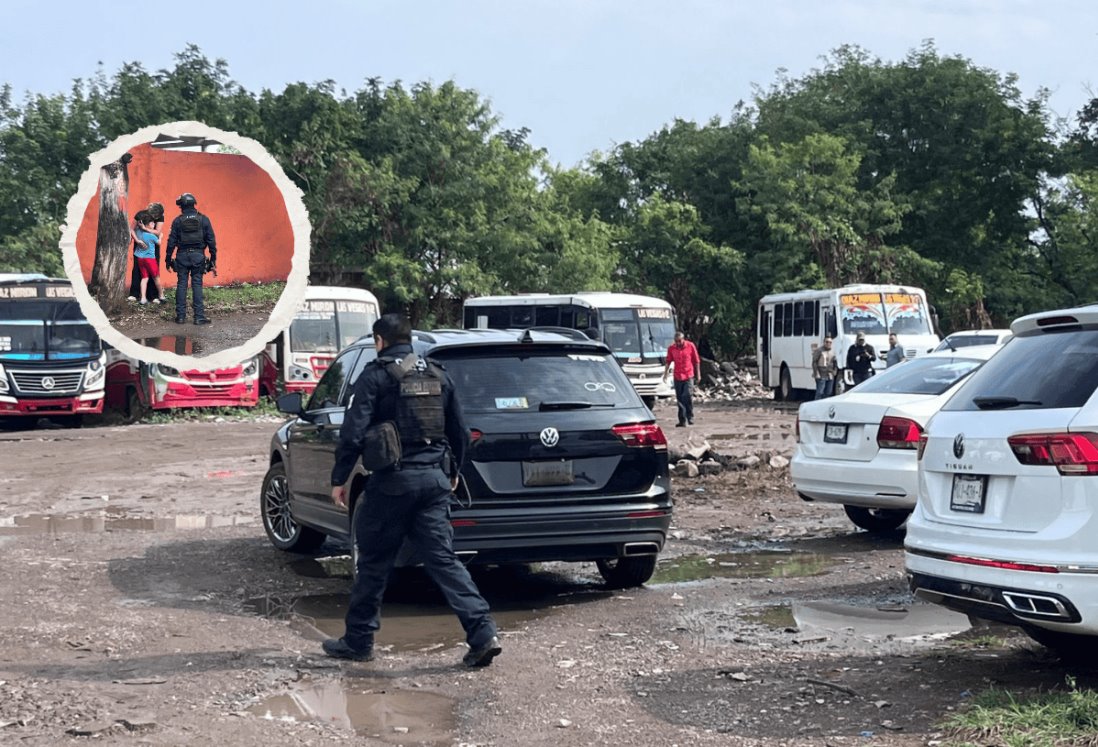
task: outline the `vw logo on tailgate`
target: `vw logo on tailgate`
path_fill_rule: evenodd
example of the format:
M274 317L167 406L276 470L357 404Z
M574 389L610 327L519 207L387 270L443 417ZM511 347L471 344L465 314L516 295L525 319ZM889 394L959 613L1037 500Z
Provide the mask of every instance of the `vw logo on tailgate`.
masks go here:
M963 433L959 433L955 438L953 442L953 452L956 458L960 459L964 454L965 450Z
M547 427L540 432L540 440L543 445L548 448L551 448L555 446L559 443L560 436L558 430L553 427Z

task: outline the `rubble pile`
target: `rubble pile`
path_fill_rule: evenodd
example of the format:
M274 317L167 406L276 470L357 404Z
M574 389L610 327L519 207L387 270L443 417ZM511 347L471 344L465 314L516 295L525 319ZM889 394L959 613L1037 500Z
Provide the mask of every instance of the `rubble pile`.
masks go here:
M669 445L668 454L672 477L694 478L705 475L714 475L726 471L735 471L751 469L785 469L789 464L789 457L773 451L766 451L735 457L716 452L704 437L691 436L683 445Z
M694 394L696 401L728 401L748 399L771 398L773 393L761 384L756 374L756 368L749 359L744 359L737 362L718 362L707 359L702 359L702 382Z

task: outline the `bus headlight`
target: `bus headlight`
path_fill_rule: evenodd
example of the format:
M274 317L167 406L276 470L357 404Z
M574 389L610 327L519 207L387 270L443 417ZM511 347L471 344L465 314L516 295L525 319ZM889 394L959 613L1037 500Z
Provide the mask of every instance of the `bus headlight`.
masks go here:
M91 361L88 365L84 388L87 389L98 389L103 388L105 376L105 367L98 361Z
M250 378L256 375L258 371L258 358L253 358L247 363L242 372L242 376L245 378Z
M290 366L290 380L310 381L314 378L312 370L295 364Z
M0 365L0 393L7 393L10 391L10 387L4 366Z
M151 364L155 368L154 375L158 373L163 376L172 377L179 377L179 371L172 367L162 364Z

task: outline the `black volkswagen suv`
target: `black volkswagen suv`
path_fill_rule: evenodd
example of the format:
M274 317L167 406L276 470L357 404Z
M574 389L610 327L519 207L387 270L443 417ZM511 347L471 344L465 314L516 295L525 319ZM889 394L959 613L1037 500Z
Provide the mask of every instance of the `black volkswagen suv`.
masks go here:
M412 343L417 353L441 362L453 380L473 440L451 514L456 552L472 563L519 563L549 561L595 561L609 587L639 586L651 578L671 521L671 501L666 438L606 346L570 329L536 329L521 331L487 330L416 332ZM376 355L371 338L363 338L340 352L306 403L300 393L281 396L278 409L296 417L280 427L271 442L270 465L261 490L261 515L269 539L279 549L297 552L313 551L329 536L349 542L351 515L366 483L366 473L359 465L349 482L350 509L332 503L329 479L345 407L359 373ZM408 565L418 561L406 548L397 563Z

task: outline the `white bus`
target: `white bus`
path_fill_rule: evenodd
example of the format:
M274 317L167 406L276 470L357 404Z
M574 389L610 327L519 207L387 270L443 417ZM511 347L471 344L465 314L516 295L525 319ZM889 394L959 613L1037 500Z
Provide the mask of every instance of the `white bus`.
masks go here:
M324 372L340 350L361 337L372 333L372 325L379 317L379 304L374 294L364 289L326 286L309 286L306 291L304 304L285 331L267 346L264 365L265 372L274 371L274 375L267 373L263 379L279 379L282 383L282 392L311 392ZM275 393L265 386L269 395Z
M602 292L582 292L573 294L527 294L508 296L490 296L470 298L464 303L463 328L520 329L535 327L561 327L583 331L590 337L604 342L610 348L639 394L651 406L657 397L673 396L673 389L662 377L667 349L673 343L676 326L674 311L670 304L658 298L630 294Z
M879 370L885 367L884 355L888 349L888 333L896 333L906 359L930 352L939 342L932 320L932 312L922 289L895 285L854 284L835 289L811 290L768 295L760 300L757 321L757 354L760 378L764 386L774 389L776 399L792 399L798 390L815 390L811 367L813 350L828 336L832 337L843 381L852 383L848 371L843 371L848 350L858 333L864 333L867 341L877 351L879 358L873 365Z

